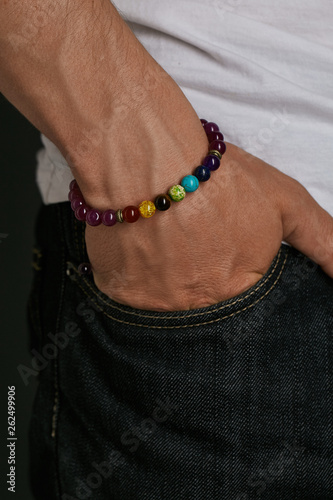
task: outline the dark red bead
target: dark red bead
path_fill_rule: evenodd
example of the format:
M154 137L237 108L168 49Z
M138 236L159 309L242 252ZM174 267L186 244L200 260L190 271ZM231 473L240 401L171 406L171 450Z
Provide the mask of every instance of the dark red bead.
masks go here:
M136 222L139 218L140 217L140 213L137 207L135 206L126 206L122 211L122 216L124 221L130 223Z
M207 135L213 132L219 132L219 128L217 124L213 122L209 122L204 125L204 129Z
M207 123L208 123L208 121L204 119L200 119L200 123L201 122L203 126Z
M226 149L226 144L222 141L224 140L215 140L209 144L209 150L216 150L220 152L222 156L225 153Z
M220 140L223 141L224 139L224 137L222 133L220 132L212 132L208 134L207 133L207 137L209 142L210 143L216 140Z

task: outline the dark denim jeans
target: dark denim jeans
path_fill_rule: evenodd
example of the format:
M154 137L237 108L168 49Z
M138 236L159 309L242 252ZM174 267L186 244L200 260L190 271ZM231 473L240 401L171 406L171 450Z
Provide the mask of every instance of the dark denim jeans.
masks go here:
M65 499L156 500L333 500L333 281L315 264L294 249L283 244L266 275L254 286L237 297L208 307L188 311L158 312L134 309L111 300L96 288L91 275L82 276L78 272L78 264L88 261L84 238L84 225L76 220L67 202L41 208L37 221L34 282L29 301L29 318L31 329L32 366L38 373L39 384L30 426L31 480L35 498L42 500Z

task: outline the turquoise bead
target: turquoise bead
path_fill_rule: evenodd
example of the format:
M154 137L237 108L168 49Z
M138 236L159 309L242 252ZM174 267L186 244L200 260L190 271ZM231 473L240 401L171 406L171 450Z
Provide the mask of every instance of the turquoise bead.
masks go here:
M198 189L199 185L199 181L196 176L191 175L187 175L182 179L181 184L184 188L186 192L193 192Z

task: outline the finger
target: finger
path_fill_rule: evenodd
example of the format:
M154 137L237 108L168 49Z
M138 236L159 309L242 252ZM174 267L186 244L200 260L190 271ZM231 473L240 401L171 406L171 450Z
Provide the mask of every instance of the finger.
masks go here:
M284 240L303 253L322 267L322 268L329 276L333 278L333 219L312 197L305 188L298 183L296 183L291 194L293 200L285 205L282 213Z

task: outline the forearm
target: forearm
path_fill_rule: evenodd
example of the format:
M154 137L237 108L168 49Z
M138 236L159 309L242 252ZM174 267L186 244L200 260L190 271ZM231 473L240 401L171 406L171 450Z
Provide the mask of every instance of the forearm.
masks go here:
M69 163L75 175L79 180L87 197L92 201L97 190L102 205L106 206L108 199L118 193L118 202L126 201L120 196L115 175L129 178L133 182L136 168L147 168L147 160L154 162L155 172L163 154L166 161L170 162L177 159L177 142L184 155L188 152L193 155L192 161L203 153L205 138L193 110L175 83L146 51L133 34L109 0L89 1L64 0L56 3L44 1L1 2L0 21L2 28L0 36L0 90L35 126L56 144ZM130 185L125 183L124 190L128 192ZM106 177L111 176L110 182L106 182ZM170 116L174 123L170 128ZM175 151L171 151L171 144L175 146ZM196 139L193 148L193 135Z

